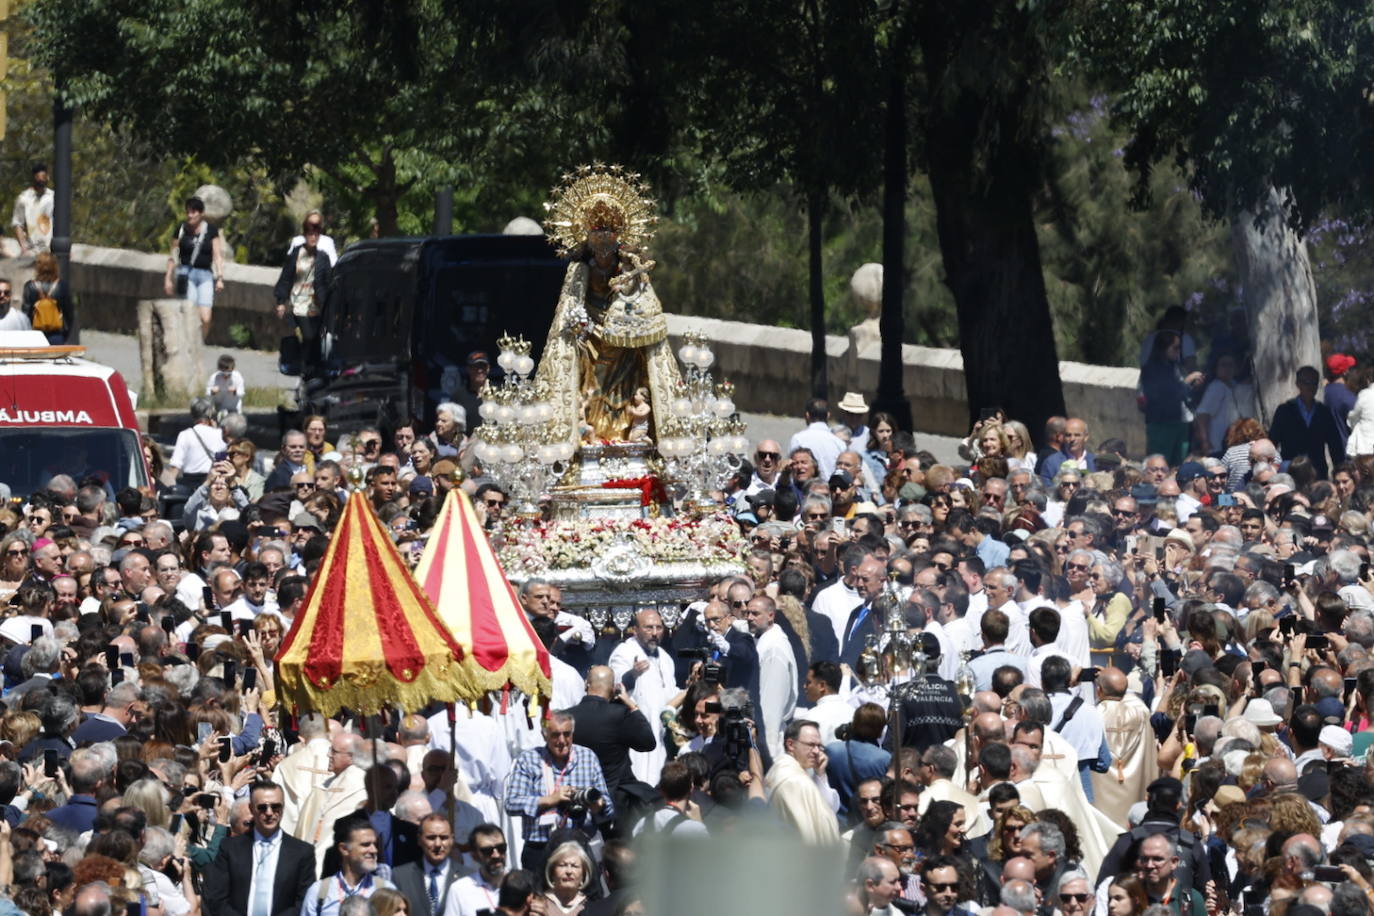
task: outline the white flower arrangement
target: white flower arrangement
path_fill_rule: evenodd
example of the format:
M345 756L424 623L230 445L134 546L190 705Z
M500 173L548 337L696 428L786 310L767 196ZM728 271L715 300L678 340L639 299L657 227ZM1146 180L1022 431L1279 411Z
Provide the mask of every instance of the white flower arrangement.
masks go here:
M498 559L508 574L530 575L552 570L585 567L615 542L629 539L647 559L656 562L691 561L703 563L737 564L741 559L746 545L735 522L725 513L696 519L679 517L642 519L602 518L541 522L531 526L513 526L505 531L505 541L498 551Z

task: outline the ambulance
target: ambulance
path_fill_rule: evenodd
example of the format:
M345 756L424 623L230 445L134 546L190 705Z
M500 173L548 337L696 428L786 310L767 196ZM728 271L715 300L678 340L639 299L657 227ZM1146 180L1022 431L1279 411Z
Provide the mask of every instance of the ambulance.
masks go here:
M150 481L132 397L122 377L114 369L82 358L83 346L49 346L43 333L35 331L0 331L0 483L6 484L13 496L25 496L44 488L52 476L65 473L78 482L94 474L113 493L125 487L147 487Z

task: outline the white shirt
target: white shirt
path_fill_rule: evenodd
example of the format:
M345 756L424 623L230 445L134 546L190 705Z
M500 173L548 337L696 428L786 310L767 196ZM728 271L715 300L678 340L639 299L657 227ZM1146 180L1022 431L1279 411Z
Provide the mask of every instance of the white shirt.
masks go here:
M335 241L329 235L321 234L316 248L328 257L331 267L337 262L338 255ZM305 243L305 235L296 235L291 240L287 248L287 254L292 249Z
M240 412L245 386L243 375L235 369L228 372L217 371L211 374L206 383L205 395L210 398L217 409L229 412Z
M443 912L443 916L475 916L481 910L497 911L498 889L483 878L481 874L477 873L459 878L450 889Z
M187 474L208 474L211 468L213 455L226 450L226 446L219 428L196 423L178 434L169 464Z
M24 189L17 197L12 216L12 227L22 227L27 235L29 244L36 253L50 251L53 234L53 211L55 196L52 188L48 187L40 194L31 186Z
M792 436L788 448L788 455L799 448L808 448L815 457L819 472L819 479L826 482L834 471L836 458L849 447L830 431L828 424L817 420Z
M1200 501L1190 494L1185 492L1180 494L1175 501L1177 518L1180 527L1200 509L1202 505Z
M1031 654L1031 646L1028 633L1028 624L1027 615L1018 603L1013 600L1009 600L997 609L1007 615L1009 622L1009 634L1004 645L1008 651L1024 658Z
M849 587L842 577L817 592L812 604L812 610L825 616L831 621L838 645L843 648L845 628L849 615L862 601L857 591Z
M555 656L550 655L552 690L552 708L556 710L568 709L578 704L585 695L585 680L574 668Z
M1061 609L1041 598L1033 599L1037 604L1025 608L1027 615L1037 606L1048 606L1060 615L1060 629L1055 645L1073 665L1081 667L1091 665L1090 644L1090 637L1087 620L1080 601L1072 601Z
M1094 705L1084 703L1076 711L1072 719L1059 730L1059 734L1073 747L1078 761L1098 759L1104 735L1104 728L1100 714ZM1071 693L1057 692L1050 695L1053 712L1051 727L1058 725L1065 711L1074 698Z
M784 723L790 718L796 706L798 675L795 656L787 638L779 626L775 624L756 638L760 679L761 726L765 744L774 759L782 753L782 731Z
M31 322L16 302L7 311L0 319L0 331L23 331L32 329Z
M249 913L253 910L254 897L260 878L265 879L268 885L267 908L269 914L272 910L272 890L278 858L280 852L282 831L278 829L270 839L265 839L254 829L252 834L253 840L252 854L253 870L247 901ZM265 859L259 865L264 843L270 847Z
M846 698L836 694L822 696L811 709L795 709L794 718L809 719L817 722L822 744L829 744L836 740L835 731L838 726L852 722L855 708Z
M265 597L263 605L256 605L250 602L244 594L222 609L230 612L233 620L253 620L262 614L270 614L280 618L278 606L269 594Z

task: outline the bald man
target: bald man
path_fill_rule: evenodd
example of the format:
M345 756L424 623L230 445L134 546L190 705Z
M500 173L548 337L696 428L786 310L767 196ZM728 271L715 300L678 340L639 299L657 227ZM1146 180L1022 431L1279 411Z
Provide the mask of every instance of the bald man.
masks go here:
M617 811L627 812L635 806L628 804L622 807L621 787L634 780L630 756L632 752L649 753L657 746L654 729L609 666L594 666L589 671L585 682L586 694L579 703L567 711L574 717L577 743L589 748L598 756L608 787L613 795Z
M989 742L1006 742L1006 724L998 711L981 711L976 714L972 722L971 748L972 752L971 759L968 755L970 742L966 741L962 730L951 742L957 758L955 781L971 792L985 792L988 787L976 785L977 778L977 763L982 747ZM977 698L983 694L976 694L974 700L975 710L979 706ZM967 765L970 758L975 765L971 768Z
M637 613L632 637L621 644L611 654L608 665L631 699L651 723L657 723L662 711L679 689L676 679L674 662L670 652L660 646L665 634L662 618L656 610L646 609ZM655 728L655 747L647 752L633 751L630 759L635 778L646 783L656 786L661 768L666 759L666 752Z
M1145 796L1146 787L1158 777L1157 744L1151 725L1149 709L1138 696L1128 690L1126 673L1115 667L1101 669L1096 682L1097 708L1102 718L1106 740L1113 761L1107 773L1091 773L1095 806L1118 824L1127 824L1129 808Z

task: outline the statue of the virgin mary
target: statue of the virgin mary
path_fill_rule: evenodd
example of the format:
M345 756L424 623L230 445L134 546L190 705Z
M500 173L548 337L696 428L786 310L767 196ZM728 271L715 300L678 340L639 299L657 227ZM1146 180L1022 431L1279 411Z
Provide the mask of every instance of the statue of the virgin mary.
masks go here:
M565 176L546 205L548 239L570 260L551 328L536 375L536 383L555 407L557 425L570 438L617 442L657 437L657 429L671 410L680 372L668 342L666 320L649 279L648 243L656 220L653 203L636 174L597 164Z

